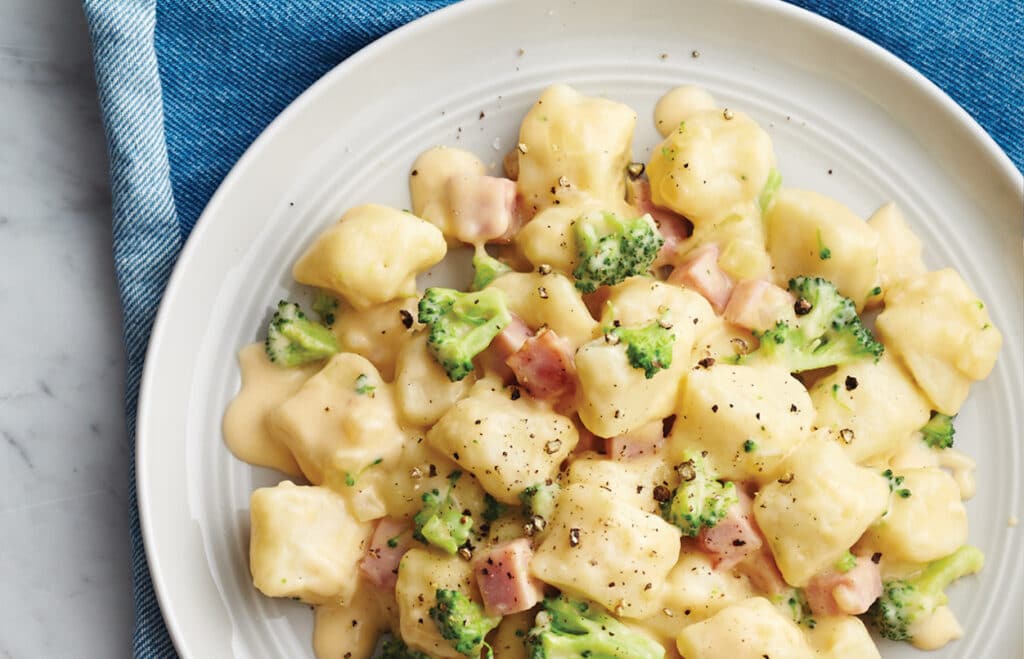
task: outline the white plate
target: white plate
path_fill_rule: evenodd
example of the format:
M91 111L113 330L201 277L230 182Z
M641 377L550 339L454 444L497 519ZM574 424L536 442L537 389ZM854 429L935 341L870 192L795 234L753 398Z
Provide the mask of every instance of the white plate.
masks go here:
M245 154L212 200L186 246L167 290L150 344L140 402L137 463L140 510L150 569L167 625L183 657L310 657L312 617L307 606L261 598L251 585L247 564L248 495L256 487L277 481L269 471L250 468L234 459L223 445L219 421L239 382L235 352L262 335L270 306L295 288L288 272L314 235L354 204L372 201L408 207L406 175L416 154L437 143L467 147L497 168L525 110L547 84L560 81L625 102L641 114L634 156L644 159L656 138L651 115L657 96L675 84L696 83L709 89L721 103L753 114L773 137L785 184L827 192L864 216L889 199L896 200L923 241L929 266L954 265L984 299L1007 340L992 378L975 388L958 421L957 445L978 459L979 493L969 506L972 542L985 549L989 562L982 576L953 587L952 605L968 631L965 639L930 657L1022 657L1020 628L1022 591L1021 530L1008 528L1008 518L1020 514L1024 289L1021 246L1022 178L986 134L954 103L914 71L881 49L830 22L785 4L742 1L521 0L472 2L453 6L395 32L340 65L289 107ZM884 657L918 657L910 647L887 644Z

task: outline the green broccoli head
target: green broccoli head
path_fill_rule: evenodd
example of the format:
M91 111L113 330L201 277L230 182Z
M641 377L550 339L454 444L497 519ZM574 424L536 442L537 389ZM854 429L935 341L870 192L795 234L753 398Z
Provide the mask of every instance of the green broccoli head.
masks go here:
M312 304L312 309L320 318L322 323L328 327L332 327L336 321L339 309L339 300L332 295L322 290L318 290Z
M553 514L561 488L558 483L549 480L526 487L520 494L519 499L529 515L538 516L550 521Z
M527 534L540 536L553 518L557 501L561 488L557 483L551 480L547 480L527 487L518 495L528 521Z
M574 226L579 265L573 271L577 289L585 293L592 292L602 285L614 285L631 276L647 273L664 241L650 215L646 214L636 218L624 219L613 213L596 211L584 214L575 221Z
M266 354L271 361L282 366L295 366L329 357L338 352L339 348L334 334L326 327L307 318L298 304L281 300L269 324L265 344Z
M950 555L930 563L918 574L908 579L889 580L884 583L882 595L872 606L868 613L869 618L883 637L898 641L909 641L913 639L915 624L930 617L936 609L948 602L944 590L950 583L964 576L980 572L984 563L984 555L979 549L965 545Z
M927 445L932 448L943 449L952 447L954 441L955 429L953 423L956 415L948 416L933 410L929 421L920 429L922 436Z
M781 320L772 328L762 333L755 333L760 342L759 349L738 359L741 364L768 361L783 365L792 373L830 366L869 357L877 362L885 348L862 323L851 300L840 295L832 283L822 278L798 277L790 280L788 289L798 297L795 307L798 316L795 326Z
M471 286L471 291L478 291L483 289L498 277L512 271L512 268L503 262L489 255L484 250L480 249L473 256L472 263L474 270L474 277Z
M510 322L511 318L503 293L496 289L467 293L445 288L428 288L419 303L419 321L429 326L428 347L437 362L443 367L451 381L460 381L473 371L473 358L487 347L496 335Z
M788 591L776 596L773 600L775 604L791 617L794 623L805 626L810 629L814 629L817 624L803 590L798 588L793 588Z
M851 551L847 550L837 561L834 566L837 571L844 573L848 572L857 566L857 558Z
M449 489L443 497L436 488L422 495L423 507L414 517L414 538L422 542L436 546L449 554L455 554L461 546L469 540L474 520L467 512L460 509L452 494L455 484L461 475L460 471L454 471L449 478Z
M484 509L482 513L483 519L487 522L493 522L506 515L509 506L499 501L489 494L485 493L483 498L484 502Z
M487 659L493 658L493 651L485 641L485 636L501 622L501 616L491 617L486 615L482 606L468 598L465 594L457 590L439 589L436 592L436 605L430 608L429 613L442 637L450 642L456 651L468 657L478 658L482 649L486 650Z
M570 599L564 596L544 599L542 611L538 613L534 626L526 637L531 659L565 659L583 657L594 659L664 659L665 651L662 645L643 633L626 626L594 604Z
M675 337L671 330L671 326L661 319L646 326L635 328L616 326L605 331L605 341L615 344L621 343L625 346L627 359L632 367L643 370L646 378L651 379L658 371L671 367Z
M382 643L380 652L376 655L374 659L430 659L428 654L410 649L401 639L392 637Z
M671 498L661 504L663 517L681 530L684 535L695 538L702 528L712 528L726 516L730 507L739 501L735 484L731 482L721 482L712 474L703 455L698 452L687 452L684 456L684 460L677 468L681 481L679 486L673 493Z

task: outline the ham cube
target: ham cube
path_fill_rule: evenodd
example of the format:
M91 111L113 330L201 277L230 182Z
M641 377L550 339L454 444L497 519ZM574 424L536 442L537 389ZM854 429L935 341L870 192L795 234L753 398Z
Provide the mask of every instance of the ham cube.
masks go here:
M543 329L537 335L527 338L519 349L506 360L520 385L528 389L535 398L550 400L575 393L576 376L572 350L569 342L550 329Z
M600 452L606 446L604 438L600 438L593 434L582 422L577 415L574 420L579 432L579 440L572 453L576 455L591 451Z
M723 314L724 318L734 324L752 331L764 331L774 326L777 321L793 315L792 311L795 301L794 296L784 289L762 280L742 280L734 289Z
M477 175L465 176L452 176L447 183L452 216L455 220L453 230L455 237L464 243L477 244L492 241L507 242L518 228L516 196L516 183L509 179Z
M504 616L527 610L536 605L543 597L543 584L529 574L529 564L533 554L529 540L525 538L519 538L492 547L474 560L473 568L487 615Z
M398 567L402 557L412 544L413 538L409 521L390 517L385 517L380 519L371 538L370 546L360 564L360 570L367 580L382 589L393 590L397 582Z
M729 276L718 267L719 250L717 245L709 244L699 248L687 256L686 260L675 268L669 276L667 281L672 284L681 285L694 290L707 299L714 309L720 315L727 305L733 290L733 284Z
M665 241L653 264L654 268L670 264L677 248L680 243L692 234L692 224L684 217L670 210L655 206L651 199L649 179L638 179L627 182L628 188L628 198L631 204L639 209L641 213L650 214Z
M713 564L716 568L729 569L759 551L764 544L763 537L754 519L752 509L752 499L741 487L737 487L739 502L730 507L725 517L713 527L701 529L697 537L698 545L703 551L711 556Z
M749 556L738 565L737 569L747 576L751 584L759 593L771 597L780 596L791 591L790 587L785 581L778 567L770 550L767 545L763 545L756 553Z
M665 443L664 428L664 421L657 420L618 436L605 439L605 453L611 458L617 460L626 460L656 454Z
M882 582L878 566L869 557L857 557L856 566L844 573L834 568L814 576L804 590L808 604L814 614L819 616L858 615L865 613L872 604L882 593Z
M511 382L514 374L505 362L522 347L525 341L534 334L521 318L513 314L510 322L492 341L488 347L477 357L478 365L491 374L499 375L506 384Z

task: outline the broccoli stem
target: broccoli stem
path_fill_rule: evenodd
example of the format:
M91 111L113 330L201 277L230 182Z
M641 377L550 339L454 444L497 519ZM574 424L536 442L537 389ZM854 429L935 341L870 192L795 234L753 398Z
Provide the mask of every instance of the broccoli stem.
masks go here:
M948 556L929 563L927 567L916 576L909 580L910 584L921 592L931 594L941 594L942 604L946 601L945 595L942 591L953 582L962 577L979 572L984 564L984 554L976 547L965 545Z
M479 247L473 256L472 263L474 270L474 277L470 289L472 291L479 291L483 289L496 279L502 275L512 271L512 268L503 262L487 254L482 247Z

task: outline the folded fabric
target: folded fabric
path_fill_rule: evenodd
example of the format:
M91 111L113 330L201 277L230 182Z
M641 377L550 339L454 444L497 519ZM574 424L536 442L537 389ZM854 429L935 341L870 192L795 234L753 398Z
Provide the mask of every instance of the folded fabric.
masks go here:
M110 155L114 211L114 256L123 309L127 363L126 417L133 444L139 382L150 331L163 290L180 249L211 195L243 152L269 122L309 85L345 58L387 32L426 13L450 4L449 0L83 0L92 38L101 106ZM886 0L864 3L836 0L798 0L794 3L816 11L869 37L919 69L960 102L999 142L1019 168L1024 167L1024 61L1024 19L1015 0L991 1L982 12L951 0L921 3ZM129 470L131 566L136 612L133 648L136 657L171 657L175 654L157 605L145 559L136 504L134 459Z

